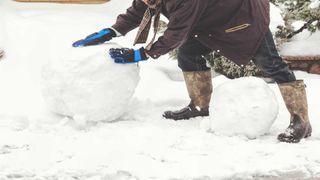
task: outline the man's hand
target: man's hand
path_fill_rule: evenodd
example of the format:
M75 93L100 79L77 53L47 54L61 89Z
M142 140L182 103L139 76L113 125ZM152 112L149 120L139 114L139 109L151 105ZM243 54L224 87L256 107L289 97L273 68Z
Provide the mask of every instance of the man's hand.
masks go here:
M73 43L72 46L74 47L85 46L96 45L101 44L107 41L109 41L114 37L116 37L116 33L111 29L109 27L98 32L96 32L88 36L84 39L82 39Z
M127 64L128 63L135 63L141 61L147 60L148 58L144 50L144 48L141 48L137 50L126 48L115 48L117 49L111 48L109 51L110 56L114 59L115 63Z

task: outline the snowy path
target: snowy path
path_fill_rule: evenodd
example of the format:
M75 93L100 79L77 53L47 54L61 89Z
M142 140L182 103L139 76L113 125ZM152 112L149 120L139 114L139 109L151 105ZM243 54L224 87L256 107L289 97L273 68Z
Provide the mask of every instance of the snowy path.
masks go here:
M200 120L185 122L167 122L159 119L148 121L126 121L109 124L102 124L90 128L87 132L75 130L67 127L43 127L39 130L25 130L20 132L2 129L0 164L2 177L7 177L14 174L23 176L46 177L71 177L75 176L84 177L102 177L117 171L124 171L142 179L194 178L207 176L214 179L221 178L243 178L255 176L267 176L299 173L299 178L306 177L319 177L320 158L315 148L319 147L319 134L297 145L278 143L275 139L275 134L271 134L256 140L249 140L239 137L230 138L217 136L198 130Z

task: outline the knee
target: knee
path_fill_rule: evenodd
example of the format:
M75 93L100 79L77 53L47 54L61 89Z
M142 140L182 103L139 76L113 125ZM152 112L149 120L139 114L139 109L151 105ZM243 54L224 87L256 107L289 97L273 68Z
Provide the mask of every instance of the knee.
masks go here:
M286 83L294 81L296 81L296 77L294 73L292 72L294 71L292 71L288 69L289 70L286 70L282 72L277 75L274 75L273 78L277 83Z
M177 55L178 63L178 67L183 71L192 71L193 67L192 59L191 55L189 55L186 53L181 49L179 49Z
M296 80L296 78L293 72L289 69L288 65L284 62L283 63L282 59L275 62L275 61L270 60L270 63L266 63L265 61L255 61L255 62L259 69L267 75L274 79L277 83L284 83L294 81Z

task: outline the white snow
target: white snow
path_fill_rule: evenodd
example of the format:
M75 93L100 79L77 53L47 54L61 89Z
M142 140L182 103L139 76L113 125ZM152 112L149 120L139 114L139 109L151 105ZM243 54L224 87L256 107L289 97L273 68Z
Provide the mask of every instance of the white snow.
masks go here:
M279 143L276 139L277 134L283 131L289 123L289 116L276 84L267 84L275 92L279 105L279 114L268 134L252 140L242 136L223 136L206 132L202 126L203 118L177 122L163 119L161 115L164 110L181 108L189 102L187 92L177 62L165 56L158 59L140 63L140 81L124 115L113 122L95 122L80 130L76 128L76 124L70 119L50 113L41 94L41 69L50 59L60 61L69 55L66 53L74 41L101 29L112 25L117 15L124 12L132 0L114 0L102 5L61 5L32 3L28 4L19 3L9 0L0 0L0 46L6 51L6 57L0 61L0 179L111 179L138 180L153 179L157 180L174 179L257 179L261 178L278 179L320 178L320 156L318 150L320 146L320 115L319 106L320 76L296 71L297 77L305 80L308 94L310 120L314 130L311 138L304 140L299 144ZM131 47L136 30L124 37L116 38L104 48L107 56L108 47L118 44L124 47ZM214 88L230 80L221 75L213 79ZM87 57L94 54L83 52ZM91 51L84 48L78 50ZM118 68L126 68L121 64Z
M64 56L60 56L53 59L43 68L42 79L44 85L43 90L44 98L49 105L49 109L58 114L72 117L79 124L85 125L87 121L113 121L120 117L126 110L129 102L132 97L139 80L139 67L135 64L129 64L121 66L117 65L108 54L106 49L113 48L117 48L113 45L108 45L104 46L98 46L83 48L71 48L66 51Z
M320 32L318 31L314 33L310 33L309 31L305 30L303 32L293 37L293 39L289 42L283 44L281 48L280 54L283 55L299 56L303 56L305 55L307 56L320 55ZM282 17L281 10L277 7L271 3L270 4L270 19L271 17L270 28L273 33L277 32L277 27L280 26L284 26L284 21ZM299 29L303 26L305 22L303 21L297 21L292 24L292 25L295 30ZM318 0L314 0L310 5L311 8L314 8L319 7L320 1Z
M306 30L292 38L292 41L289 42L282 45L281 55L301 56L306 55L306 56L310 55L309 56L315 55L316 56L320 55L320 32L318 31L312 34Z
M320 54L320 31L316 31L315 33L311 33L307 30L304 30L304 31L296 35L288 42L283 44L281 48L280 54L282 55L301 56L319 56ZM301 28L306 22L304 21L297 21L292 23L294 30L297 30ZM319 0L315 0L311 2L310 7L311 8L315 8L320 6L320 2Z
M318 0L313 0L309 6L311 8L316 8L320 6L320 1Z
M276 27L280 26L284 26L285 24L285 23L282 17L281 10L272 3L270 3L270 23L269 27L272 33L274 33L279 29Z
M271 88L262 79L251 77L241 78L229 81L220 85L214 89L210 111L211 113L211 123L210 130L217 134L231 136L242 135L251 139L256 138L269 132L270 129L278 115L278 103L275 95Z

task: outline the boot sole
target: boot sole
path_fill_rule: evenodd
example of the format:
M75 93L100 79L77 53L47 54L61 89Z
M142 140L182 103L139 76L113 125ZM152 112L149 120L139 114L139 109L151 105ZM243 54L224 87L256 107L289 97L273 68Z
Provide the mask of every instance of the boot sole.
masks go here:
M203 116L197 116L186 118L177 118L167 117L163 116L163 118L176 121L190 120L194 118L203 117L207 117L210 115L205 115Z
M312 134L310 133L308 134L303 138L307 138L311 137Z
M191 117L187 119L172 119L175 121L181 121L186 120L190 120L194 118L199 118L208 117L206 116L193 116L195 117Z
M175 121L184 120L188 120L192 118L201 117L205 117L209 116L209 112L205 113L206 112L200 113L195 114L195 113L191 115L187 113L182 113L178 115L174 115L175 113L171 111L167 111L162 114L162 117L166 119L170 119Z
M301 140L302 139L311 137L311 132L309 133L307 133L303 138L299 139L294 139L290 137L286 138L283 138L279 137L281 134L278 136L278 140L281 142L290 143L299 143Z

